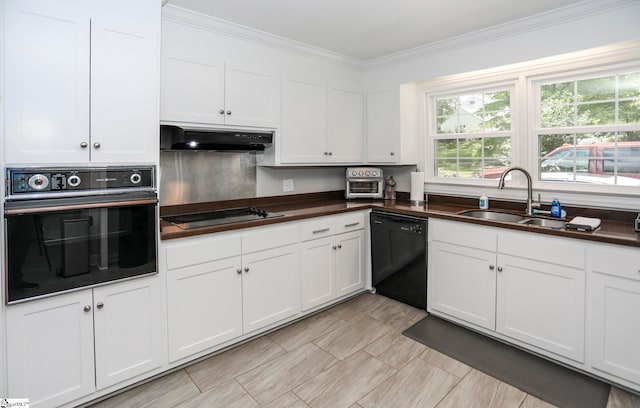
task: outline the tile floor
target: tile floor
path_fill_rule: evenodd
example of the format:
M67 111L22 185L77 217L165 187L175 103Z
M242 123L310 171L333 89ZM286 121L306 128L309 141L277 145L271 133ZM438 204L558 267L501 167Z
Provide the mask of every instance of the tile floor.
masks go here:
M402 331L425 316L425 312L381 296L368 293L274 332L96 404L94 408L152 408L237 407L242 408L261 407L276 408L329 407L333 408L406 407L500 407L543 408L551 405L410 339L403 336ZM640 397L612 387L607 408L640 407Z

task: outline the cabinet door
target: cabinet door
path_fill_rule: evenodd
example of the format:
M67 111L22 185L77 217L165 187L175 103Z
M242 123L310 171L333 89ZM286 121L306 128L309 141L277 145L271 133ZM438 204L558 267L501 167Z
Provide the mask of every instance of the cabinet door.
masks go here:
M333 237L327 237L329 238L317 239L302 243L302 310L305 311L333 300L335 296L334 267L335 258L334 241Z
M396 163L400 161L399 142L400 138L399 115L399 99L397 90L391 89L384 89L367 92L367 96L367 161L371 163Z
M428 300L429 309L446 314L491 330L495 330L495 305L496 277L495 266L496 254L492 252L438 242L431 242L429 249L428 288L429 293Z
M503 255L498 255L497 290L497 317L496 328L498 332L579 362L584 362L584 342L585 274L584 270L576 269L538 261Z
M357 163L362 162L363 148L363 101L361 92L344 89L330 88L328 95L328 136L327 148L329 152L329 162L336 163Z
M242 334L242 275L238 271L241 265L241 260L239 256L174 270L167 272L169 351L169 358L172 362L213 347Z
M159 57L157 31L144 30L134 26L106 20L92 19L91 45L91 142L89 148L91 152L91 161L103 163L142 162L156 162L158 153L158 71Z
M230 125L265 127L278 127L280 79L277 75L269 71L237 66L227 63L225 79L225 124Z
M301 79L286 78L283 87L283 118L281 138L281 162L286 163L321 163L326 162L328 155L327 144L327 87L326 82Z
M145 278L140 278L121 283L107 285L94 289L94 319L96 376L96 387L101 389L160 367L162 363L161 295L158 275Z
M336 283L336 296L339 297L353 293L364 288L364 230L342 234L335 236L336 248L335 277Z
M5 43L6 91L5 107L6 117L5 148L6 162L31 164L85 162L89 159L88 149L80 145L89 142L89 99L90 21L88 16L69 9L58 8L53 5L32 1L10 0L4 2Z
M243 320L244 334L295 315L301 310L300 299L300 277L299 272L301 267L300 248L298 243L280 248L253 253L242 257L243 271L242 295L243 303Z
M9 396L29 399L32 406L47 407L59 406L89 394L95 390L94 375L94 360L92 290L86 290L6 307L8 393Z
M185 55L176 51L164 49L161 68L161 120L166 121L185 122L209 124L223 124L225 115L224 98L224 62L220 59L209 57L204 53L200 55Z
M640 257L635 248L623 250L593 250L593 272L590 277L591 333L591 348L592 366L597 369L636 383L640 385L640 354L638 350L640 338Z

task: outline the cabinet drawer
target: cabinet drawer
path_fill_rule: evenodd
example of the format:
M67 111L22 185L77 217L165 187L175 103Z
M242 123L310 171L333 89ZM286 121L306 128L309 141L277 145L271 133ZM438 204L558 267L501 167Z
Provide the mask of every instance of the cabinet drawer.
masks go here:
M431 240L443 242L491 251L496 251L497 235L497 230L487 227L477 226L471 223L450 221L435 219L430 220L429 229Z
M290 225L271 227L266 227L256 228L242 233L242 253L244 254L289 245L298 242L299 238L299 229L296 223L290 223Z
M640 281L640 251L635 248L620 248L608 247L602 248L596 247L591 251L592 257L592 271L607 274L624 278Z
M335 227L336 233L340 233L358 230L363 229L365 225L365 213L354 213L352 214L342 215L335 218Z
M177 244L172 243L166 246L166 266L168 270L209 262L233 256L238 256L241 252L241 243L240 234L221 234L213 238L209 236L179 239Z
M511 255L580 269L585 269L585 259L586 249L583 245L574 244L572 239L564 238L557 238L537 234L523 233L504 233L499 235L498 240L498 253Z
M301 224L301 241L307 241L319 238L330 236L335 234L335 225L333 217L324 217L314 220L305 222Z

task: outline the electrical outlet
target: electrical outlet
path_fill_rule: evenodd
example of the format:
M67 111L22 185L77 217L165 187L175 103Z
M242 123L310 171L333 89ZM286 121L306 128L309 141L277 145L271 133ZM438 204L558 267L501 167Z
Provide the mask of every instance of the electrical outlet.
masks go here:
M283 181L283 192L290 192L294 191L294 183L293 179L286 179L284 180Z

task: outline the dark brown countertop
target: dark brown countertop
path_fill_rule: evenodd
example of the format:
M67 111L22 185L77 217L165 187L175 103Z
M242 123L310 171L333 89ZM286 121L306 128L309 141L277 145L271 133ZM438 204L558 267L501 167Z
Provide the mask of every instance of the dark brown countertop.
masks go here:
M460 211L477 208L477 200L464 198L430 195L426 206L413 206L408 202L406 194L398 193L398 200L391 201L375 200L344 200L342 191L332 192L226 201L161 207L160 212L161 216L173 215L208 211L217 209L247 206L258 206L284 215L281 217L186 230L161 220L161 239L164 240L260 226L366 209L373 209L420 217L439 218L543 234L630 246L640 247L640 233L634 232L633 223L636 213L627 211L617 211L570 207L565 207L570 219L576 216L596 217L602 220L601 226L597 231L589 232L570 230L556 230L544 227L472 218L456 214ZM522 213L524 203L503 202L492 200L492 209Z

